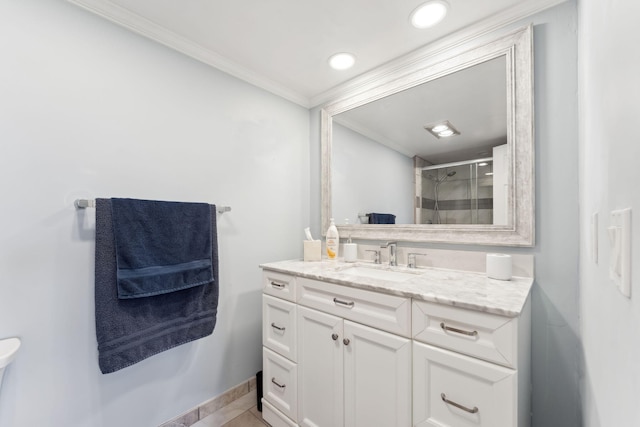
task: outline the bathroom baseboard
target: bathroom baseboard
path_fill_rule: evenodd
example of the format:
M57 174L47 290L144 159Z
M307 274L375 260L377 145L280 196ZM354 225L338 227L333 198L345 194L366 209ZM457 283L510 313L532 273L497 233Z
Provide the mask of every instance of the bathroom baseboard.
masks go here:
M188 427L194 424L200 420L212 414L225 406L247 394L256 388L256 378L253 377L233 387L221 394L205 402L173 419L163 423L158 427Z

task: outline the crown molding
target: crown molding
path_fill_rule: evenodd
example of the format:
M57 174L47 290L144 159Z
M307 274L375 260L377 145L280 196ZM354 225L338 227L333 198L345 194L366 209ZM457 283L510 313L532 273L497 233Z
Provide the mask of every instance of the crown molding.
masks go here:
M425 57L431 56L476 40L485 35L542 11L568 1L566 0L529 0L483 20L407 54L397 58L369 72L364 73L344 83L312 97L308 97L242 66L208 49L108 0L66 0L72 3L130 30L182 53L219 70L306 108L312 108L348 94L361 92L375 85L378 80L400 72L412 72Z
M141 16L108 0L66 0L121 26L182 53L219 70L306 108L310 107L308 97L300 94L287 87L250 70L220 55Z
M360 75L313 97L309 101L311 108L319 106L347 96L351 96L377 86L381 79L385 81L392 75L397 76L404 73L408 74L417 70L424 59L461 47L474 42L485 36L542 11L563 3L568 0L529 0L453 33L390 61L383 65Z

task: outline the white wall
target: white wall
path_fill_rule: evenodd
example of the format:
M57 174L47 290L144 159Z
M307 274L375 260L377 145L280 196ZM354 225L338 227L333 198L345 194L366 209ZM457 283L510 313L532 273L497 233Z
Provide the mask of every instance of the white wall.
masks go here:
M302 231L309 219L309 120L308 111L118 27L65 2L57 0L0 1L0 175L0 338L19 336L24 343L17 358L7 371L0 399L0 426L15 427L155 426L249 378L261 368L261 296L259 263L301 256ZM76 197L132 197L166 200L203 201L232 206L232 211L218 217L221 294L217 327L210 337L172 349L116 373L103 376L98 369L94 319L93 280L94 210L76 211L71 204Z
M332 174L333 214L337 224L344 224L347 217L350 224L359 224L358 213L389 213L395 215L397 224L413 224L413 179L414 174L413 159L334 122L333 127Z
M580 234L581 238L580 251L580 307L582 344L584 355L583 376L581 385L584 425L588 427L625 426L640 426L640 412L638 407L640 392L640 290L638 278L640 274L640 193L637 188L640 181L640 143L636 127L640 114L640 56L637 51L640 44L640 31L637 20L640 15L640 3L633 0L612 1L579 1L580 47L580 130L581 134L580 165ZM610 210L632 207L632 299L625 298L608 279L609 246L606 232ZM599 213L598 247L599 257L597 264L591 259L591 244L590 219L593 212Z

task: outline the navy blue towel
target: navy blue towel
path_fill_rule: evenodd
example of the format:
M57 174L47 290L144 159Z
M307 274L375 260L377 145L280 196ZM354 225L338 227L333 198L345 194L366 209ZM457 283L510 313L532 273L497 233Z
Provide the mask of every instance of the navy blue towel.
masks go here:
M145 297L161 294L209 283L213 280L211 260L211 234L210 205L203 203L186 203L114 198L111 203L117 262L118 296L123 299Z
M95 289L95 305L96 327L100 371L105 374L117 371L166 350L210 335L213 331L216 323L219 287L218 282L218 255L215 206L210 206L210 234L213 281L205 285L192 287L177 291L144 298L122 299L118 298L116 250L112 222L111 199L96 199Z
M391 214L371 213L369 213L369 224L395 224L395 215Z

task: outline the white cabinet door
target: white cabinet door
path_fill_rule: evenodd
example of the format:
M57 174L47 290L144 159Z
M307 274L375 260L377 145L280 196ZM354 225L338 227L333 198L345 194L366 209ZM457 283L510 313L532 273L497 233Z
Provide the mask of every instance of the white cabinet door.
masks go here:
M517 397L517 378L516 371L446 350L420 343L413 342L413 419L414 427L517 427L516 407Z
M338 317L307 308L299 306L297 323L298 327L298 364L299 368L298 422L300 426L311 427L343 427L343 320Z
M344 382L345 408L345 427L371 427L375 426L396 427L411 427L411 340L345 320L344 325L344 348L345 378Z

